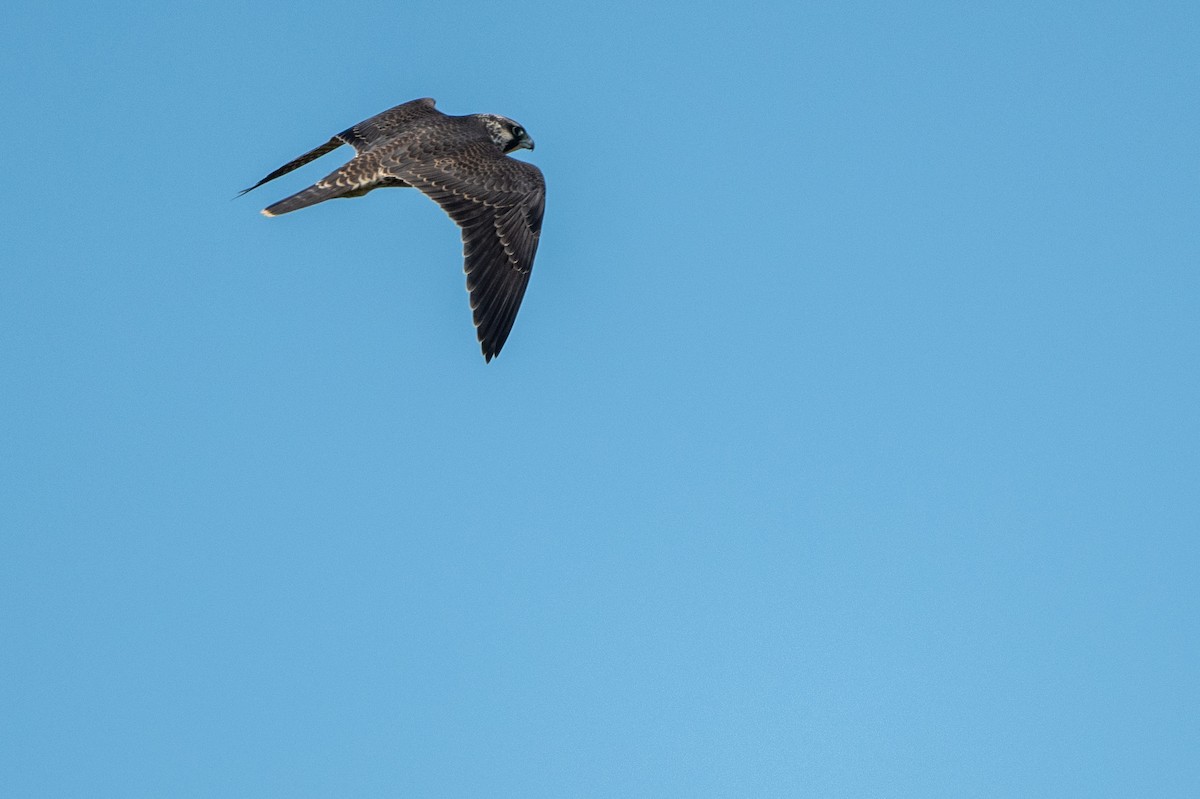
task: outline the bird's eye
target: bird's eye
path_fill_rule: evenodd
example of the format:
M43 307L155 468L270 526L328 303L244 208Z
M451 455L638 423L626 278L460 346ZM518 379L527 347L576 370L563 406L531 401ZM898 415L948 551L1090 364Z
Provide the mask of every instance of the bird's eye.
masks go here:
M512 130L513 136L517 138L522 138L525 134L524 129L520 126L515 126Z

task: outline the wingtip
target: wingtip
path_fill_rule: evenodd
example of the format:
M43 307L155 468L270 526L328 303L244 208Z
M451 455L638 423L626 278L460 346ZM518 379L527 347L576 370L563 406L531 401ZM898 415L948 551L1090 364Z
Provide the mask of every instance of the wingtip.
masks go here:
M278 216L274 213L273 213L267 209L263 209L260 213L264 216L274 218L272 217Z

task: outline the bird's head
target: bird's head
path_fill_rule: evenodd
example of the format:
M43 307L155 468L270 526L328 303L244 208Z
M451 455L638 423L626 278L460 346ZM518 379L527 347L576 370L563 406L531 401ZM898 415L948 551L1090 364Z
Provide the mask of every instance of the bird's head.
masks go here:
M511 119L499 115L489 114L479 114L477 116L487 128L492 139L501 149L506 154L522 148L534 150L534 142L522 126Z

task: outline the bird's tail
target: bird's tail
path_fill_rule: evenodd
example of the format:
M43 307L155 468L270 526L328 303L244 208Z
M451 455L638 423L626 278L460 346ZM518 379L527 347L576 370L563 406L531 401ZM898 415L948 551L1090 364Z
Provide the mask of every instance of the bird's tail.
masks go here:
M352 186L323 185L318 183L273 204L264 209L262 213L267 216L272 217L281 215L331 199L339 197L353 190Z

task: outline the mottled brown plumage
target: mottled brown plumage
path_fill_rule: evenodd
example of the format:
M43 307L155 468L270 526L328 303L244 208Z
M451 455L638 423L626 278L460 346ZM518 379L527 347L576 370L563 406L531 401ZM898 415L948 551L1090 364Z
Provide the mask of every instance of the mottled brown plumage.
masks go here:
M267 207L262 213L273 217L333 198L360 196L381 187L415 187L437 202L462 229L465 272L478 339L487 362L500 352L508 336L526 289L540 234L545 198L545 183L541 171L532 164L511 158L507 154L521 148L533 149L535 143L515 121L496 115L448 116L436 110L430 98L404 103L358 124L266 176L242 194L313 161L346 143L354 147L356 155L345 165L308 188Z

